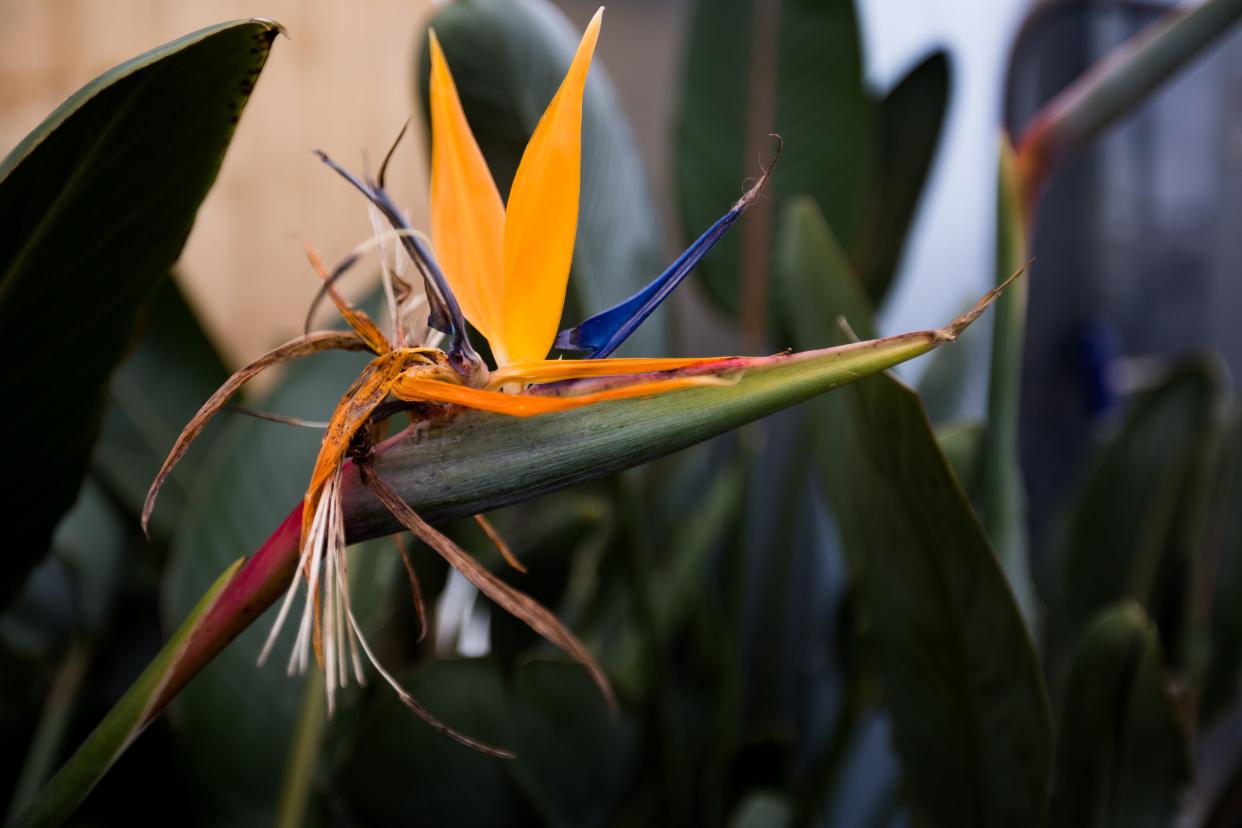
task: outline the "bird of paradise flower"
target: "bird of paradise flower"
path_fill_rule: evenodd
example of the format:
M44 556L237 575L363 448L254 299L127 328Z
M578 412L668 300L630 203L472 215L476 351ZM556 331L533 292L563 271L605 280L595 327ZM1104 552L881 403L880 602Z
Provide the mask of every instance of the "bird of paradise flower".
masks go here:
M453 405L523 418L600 403L731 382L749 361L737 358L611 358L612 354L663 301L759 195L768 172L657 278L630 298L558 335L577 229L583 95L602 19L602 7L587 27L565 77L527 144L505 206L467 121L446 60L434 33L430 32L431 246L409 223L384 189L387 156L374 179L356 177L319 152L318 156L368 198L375 218L392 225L328 272L311 256L324 281L321 294L329 297L351 330L309 333L279 347L234 374L202 407L179 437L149 490L141 519L146 527L160 486L206 424L249 379L274 364L330 349L365 350L375 355L343 395L329 421L303 502L299 563L259 661L264 663L300 589L307 595L289 665L290 674L308 669L311 651L323 670L329 712L337 689L353 678L364 684L363 655L409 707L432 726L466 745L499 756L512 755L452 730L425 710L376 659L350 608L341 471L349 458L358 466L360 479L401 523L498 604L585 665L611 706L616 704L606 676L587 648L547 609L490 573L454 542L425 522L369 465L369 446L384 420L403 409L415 417L420 407ZM403 266L385 262L382 273L393 331L387 337L366 313L349 305L332 285L370 247L398 244L421 274L422 291L402 278ZM951 340L996 296L994 290L969 312L933 335ZM495 365L485 364L468 339L467 320L488 341ZM481 516L477 517L511 565L522 568ZM547 359L553 349L579 353L580 359Z

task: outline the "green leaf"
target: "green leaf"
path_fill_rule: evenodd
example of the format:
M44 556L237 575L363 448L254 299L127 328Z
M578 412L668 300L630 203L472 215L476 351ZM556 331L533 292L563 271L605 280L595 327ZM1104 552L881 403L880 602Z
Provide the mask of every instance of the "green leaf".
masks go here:
M869 183L873 157L872 133L873 107L862 86L860 50L851 0L795 1L781 4L778 16L753 0L701 0L692 5L688 20L676 142L679 194L685 233L691 236L703 230L737 199L745 180L755 175L770 133L780 133L786 144L782 163L776 169L772 191L777 209L786 198L803 192L813 196L848 243L860 217L859 205ZM698 269L710 296L729 312L738 313L742 299L741 275L745 266L766 270L766 235L748 228L748 222L770 223L773 206L760 202L750 218L724 239Z
M841 394L815 401L810 415L818 424L812 439L823 482L839 526L854 584L869 657L880 679L914 806L937 825L1040 825L1051 759L1051 737L1047 702L1032 642L986 537L933 432L916 393L885 373L855 383ZM839 293L814 284L813 260L790 259L782 275L796 340L802 344L826 337L822 318L839 312ZM807 306L817 286L825 306ZM838 272L836 282L849 284Z
M705 490L700 490L694 510L686 514L666 542L660 542L665 551L649 584L652 632L666 648L696 606L697 600L707 586L713 561L726 532L733 528L733 521L743 508L744 468L741 463L732 463L716 474ZM639 629L628 625L623 631L608 662L611 674L634 694L639 694L649 683L650 654L644 651L644 641Z
M230 373L174 280L162 280L144 308L140 318L141 340L115 371L108 389L108 401L91 464L94 472L134 515L140 514L147 490L180 431L202 404L225 381ZM153 534L166 537L172 531L172 520L182 509L215 432L214 428L197 440L195 450L179 464L161 490L161 509L154 514Z
M1187 589L1200 539L1183 537L1182 510L1187 497L1203 495L1198 488L1204 450L1210 445L1220 404L1220 380L1217 365L1208 359L1192 359L1175 368L1162 382L1136 399L1118 433L1102 446L1067 517L1054 560L1057 608L1049 614L1060 652L1068 649L1098 612L1121 599L1132 598L1156 615L1163 596ZM1165 635L1181 633L1181 622L1168 617Z
M243 562L239 560L228 567L210 587L169 641L80 748L40 792L31 806L14 821L13 825L28 828L36 826L54 826L63 823L150 720L150 711L161 695L171 673L199 626L199 621L207 614Z
M975 489L975 474L979 457L983 446L985 426L978 422L954 422L936 428L937 442L965 491L969 492Z
M1205 724L1234 707L1239 701L1239 683L1242 678L1242 509L1236 507L1242 494L1242 416L1235 413L1226 433L1221 450L1221 472L1213 502L1218 506L1217 523L1221 528L1219 544L1209 558L1203 583L1211 584L1210 615L1210 658L1205 672L1200 703L1200 724Z
M1051 759L1051 737L1047 702L1033 646L988 541L939 445L916 394L888 375L878 375L814 402L810 416L817 425L813 438L822 481L836 515L854 582L866 646L882 685L915 808L938 825L1040 824ZM780 274L795 342L803 347L831 338L824 322L862 303L846 268L824 271L815 266L826 259L813 245L788 243ZM790 219L784 239L813 238L805 212L802 230Z
M937 52L923 60L879 103L878 185L870 204L852 256L872 302L879 306L887 294L900 262L900 257L938 146L950 85L949 61L945 52Z
M757 204L751 217L723 240L698 270L710 296L729 313L740 311L743 271L762 281L767 270L769 227L789 199L805 193L817 203L854 263L870 297L878 304L889 284L937 142L948 86L947 62L939 54L922 63L883 101L863 87L860 47L852 0L788 0L774 9L756 0L697 0L688 17L676 143L680 208L686 234L699 233L738 197L743 182L754 175L773 132L786 141L781 162L775 170L771 204Z
M825 467L840 470L823 476L840 526L864 624L864 638L882 684L910 792L917 809L937 825L1041 825L1051 759L1051 737L1047 701L1033 644L988 541L937 443L916 394L891 376L878 374L848 388L849 418L833 425L841 431L838 440L820 440L817 451Z
M248 20L216 25L175 41L110 70L72 96L0 163L0 337L0 351L6 355L5 387L23 402L5 407L0 427L11 467L22 470L23 482L7 506L22 517L23 541L9 545L9 573L0 585L0 605L6 604L33 564L46 552L53 525L74 501L95 437L111 371L124 355L141 305L178 257L200 203L213 182L229 140L278 29L271 22Z
M502 194L506 195L527 141L563 79L581 35L552 3L542 0L458 0L441 8L430 22L447 56L468 120ZM605 66L597 56L590 71L584 99L581 196L567 320L572 325L630 296L662 272L667 262L644 167L633 132ZM632 338L620 355L663 354L665 338L660 321L648 321ZM425 115L429 67L425 34L419 34L418 89ZM733 203L723 203L713 221ZM606 16L602 37L609 37Z
M998 300L994 317L987 417L977 474L980 516L1024 616L1037 634L1037 601L1027 551L1027 530L1025 516L1025 491L1021 475L1018 432L1019 426L1023 344L1025 332L1027 283L1023 279ZM997 201L997 237L996 284L1001 284L1026 264L1028 246L1021 215L1017 176L1012 153L1006 139L1001 146Z
M869 339L875 337L874 308L837 239L814 200L807 196L790 200L782 212L776 259L778 284L787 298L783 305L789 326L799 344L808 347L832 340L838 317L843 317L858 338Z
M1104 828L1154 828L1171 825L1191 774L1190 751L1186 732L1169 695L1169 680L1164 668L1158 633L1139 606L1128 602L1101 612L1092 622L1074 653L1059 729L1056 778L1050 809L1049 825L1089 825Z
M407 688L438 718L470 735L515 751L516 760L495 759L464 748L423 724L389 694L380 697L364 719L343 777L352 816L364 824L443 825L602 825L621 803L636 769L636 733L627 719L612 719L596 689L578 665L537 661L520 666L509 685L504 682L492 661L485 659L435 661L402 678ZM401 768L402 784L392 785L392 768Z

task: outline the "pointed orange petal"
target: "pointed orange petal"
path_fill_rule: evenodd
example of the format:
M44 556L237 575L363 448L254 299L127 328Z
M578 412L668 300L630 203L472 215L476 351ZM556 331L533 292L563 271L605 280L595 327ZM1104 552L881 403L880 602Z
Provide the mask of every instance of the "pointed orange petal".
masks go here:
M579 203L582 105L583 93L602 18L602 7L588 25L563 83L543 115L523 155L509 195L504 232L503 338L508 359L514 361L540 360L546 356L558 330L573 253Z
M511 394L469 388L402 373L393 384L392 393L402 400L455 404L465 407L511 416L524 417L569 410L605 401L649 396L696 387L730 384L730 380L714 376L681 377L649 382L640 382L577 396L562 397L549 395Z
M617 376L675 370L706 364L731 357L701 358L633 358L566 360L539 360L527 362L513 363L503 366L489 375L489 387L497 388L514 381L537 384L572 379Z
M438 260L466 318L487 338L494 351L503 354L500 311L504 284L503 257L504 207L487 165L467 122L450 70L434 31L429 31L431 59L430 102L432 157L430 197L432 238Z

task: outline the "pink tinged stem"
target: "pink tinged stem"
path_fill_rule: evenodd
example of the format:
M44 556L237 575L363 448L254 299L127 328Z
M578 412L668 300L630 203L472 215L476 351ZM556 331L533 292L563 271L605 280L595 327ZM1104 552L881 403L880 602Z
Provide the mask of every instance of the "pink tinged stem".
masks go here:
M277 600L283 596L296 570L299 557L300 525L302 507L300 502L254 555L247 560L218 597L189 640L181 657L175 663L161 693L154 699L148 711L147 721L153 720L198 672Z

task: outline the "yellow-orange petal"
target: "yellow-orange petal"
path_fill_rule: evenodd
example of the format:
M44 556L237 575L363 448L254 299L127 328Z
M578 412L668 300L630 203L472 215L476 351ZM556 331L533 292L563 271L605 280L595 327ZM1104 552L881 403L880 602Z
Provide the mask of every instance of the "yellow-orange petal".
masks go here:
M503 250L505 215L500 195L467 121L448 65L434 31L429 32L431 63L430 86L430 109L432 150L430 204L432 238L437 258L466 318L487 338L499 360L504 355L501 312L504 288Z
M498 388L512 382L540 384L565 380L628 375L675 370L702 365L730 357L720 357L700 358L632 358L567 360L543 360L510 363L490 373L488 385L492 388Z
M564 81L542 116L523 155L510 192L505 218L504 245L503 338L507 361L528 361L546 358L558 330L573 253L579 203L583 93L602 18L602 7L588 25Z
M639 382L581 395L564 397L518 393L512 394L469 388L402 373L393 383L392 393L402 400L452 404L509 416L524 417L559 412L607 401L649 396L697 387L727 385L732 381L716 376L680 377L649 382Z

